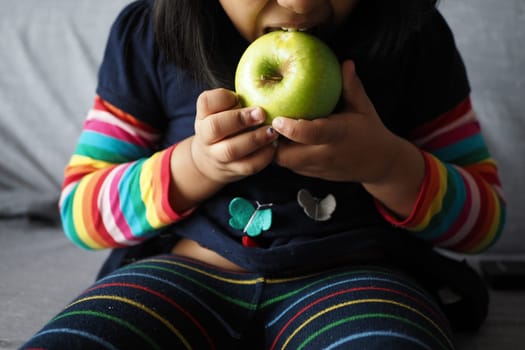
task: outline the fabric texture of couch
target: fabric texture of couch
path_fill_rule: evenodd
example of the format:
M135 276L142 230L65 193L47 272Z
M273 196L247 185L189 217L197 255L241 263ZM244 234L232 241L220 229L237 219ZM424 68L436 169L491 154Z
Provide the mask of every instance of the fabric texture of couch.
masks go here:
M131 0L46 0L3 0L0 15L0 129L0 281L0 349L15 349L74 297L92 282L107 252L88 252L73 246L62 233L57 212L57 204L63 169L74 147L87 111L93 100L98 67L110 26L119 10ZM508 203L508 217L505 231L498 243L482 255L468 258L475 266L479 259L509 259L525 261L525 240L520 236L525 225L525 187L521 184L525 172L525 162L518 161L525 152L525 52L525 0L442 0L440 6L455 34L469 73L473 90L473 104L479 116L491 150L499 165ZM477 335L459 335L460 349L518 349L525 340L525 291L491 290L492 301L488 320Z

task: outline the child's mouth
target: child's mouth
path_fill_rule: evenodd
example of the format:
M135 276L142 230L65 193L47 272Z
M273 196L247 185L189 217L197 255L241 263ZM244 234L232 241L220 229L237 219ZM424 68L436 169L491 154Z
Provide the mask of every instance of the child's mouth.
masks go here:
M275 31L284 31L291 32L296 31L308 33L317 37L322 38L324 37L324 33L326 33L326 29L325 31L322 26L318 25L319 26L307 27L266 27L264 30L264 34L266 34Z
M310 32L310 28L296 28L278 27L269 27L265 29L265 33L267 33L275 31L280 31L278 30L285 31L291 31Z

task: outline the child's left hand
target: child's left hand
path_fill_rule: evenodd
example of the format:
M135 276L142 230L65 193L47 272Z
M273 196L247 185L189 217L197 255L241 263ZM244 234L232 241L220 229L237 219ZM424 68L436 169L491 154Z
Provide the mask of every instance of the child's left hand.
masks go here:
M280 165L302 175L337 181L374 182L387 175L396 157L397 152L401 139L392 133L385 127L368 97L355 71L355 67L352 61L345 61L342 68L343 80L343 111L328 117L314 120L307 120L276 117L272 125L277 132L293 142L280 142L276 155L275 161Z

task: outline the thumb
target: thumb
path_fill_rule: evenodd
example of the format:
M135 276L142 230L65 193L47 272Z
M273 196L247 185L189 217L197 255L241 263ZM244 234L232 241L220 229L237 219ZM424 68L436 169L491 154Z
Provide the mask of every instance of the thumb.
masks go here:
M342 96L343 94L343 110L351 112L368 114L366 112L371 112L374 108L369 98L368 97L360 79L357 75L354 62L350 60L345 60L342 65L343 89Z

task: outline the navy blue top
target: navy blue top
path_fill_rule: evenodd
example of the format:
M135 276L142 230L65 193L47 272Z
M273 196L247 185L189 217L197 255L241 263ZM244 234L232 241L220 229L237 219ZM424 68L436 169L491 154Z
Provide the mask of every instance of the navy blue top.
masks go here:
M358 183L334 182L300 176L274 164L258 174L227 186L200 206L191 216L167 228L160 237L188 237L213 250L248 270L266 272L299 268L313 264L329 263L379 249L385 236L392 235L408 237L408 233L395 231L379 214L370 195ZM350 58L355 61L358 73L370 98L386 126L399 135L406 136L413 128L446 112L469 95L469 87L463 63L458 53L450 29L437 11L423 27L408 40L402 54L388 60L368 60L352 50L352 41L341 34L331 45L341 61ZM193 134L196 98L206 87L198 84L181 70L165 60L155 42L149 1L135 1L123 10L112 27L99 75L98 94L107 101L144 122L165 132L161 147L167 147ZM235 197L241 197L252 203L272 204L272 223L270 229L253 238L256 248L243 245L243 230L232 228L229 223L229 204ZM323 198L332 193L337 203L331 219L325 221L316 221L307 216L297 201L297 193L306 188L315 198ZM136 255L140 256L140 248L133 248ZM239 39L238 45L247 45Z

